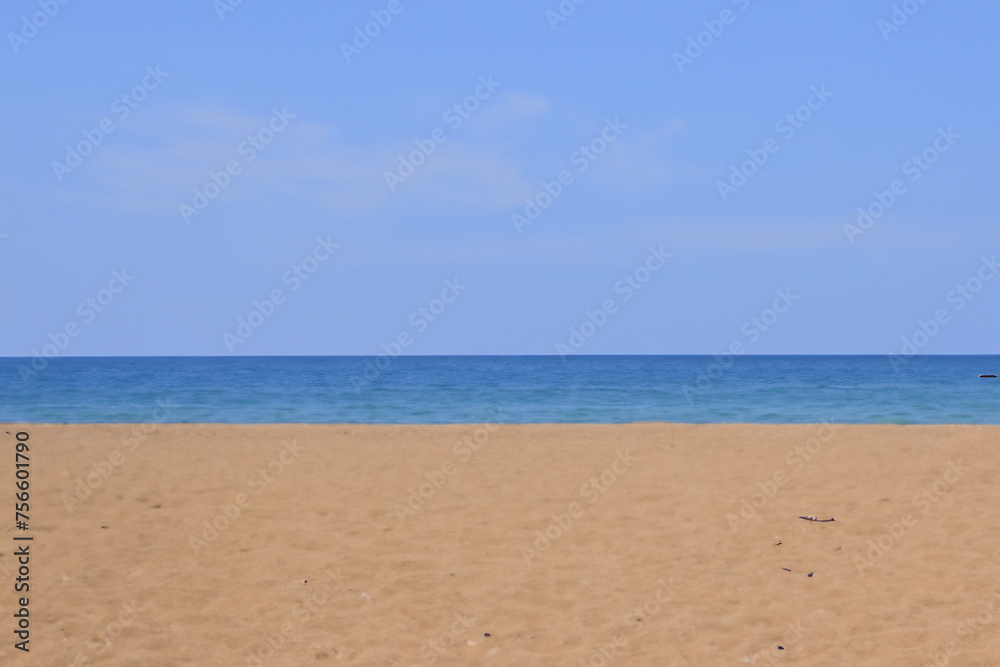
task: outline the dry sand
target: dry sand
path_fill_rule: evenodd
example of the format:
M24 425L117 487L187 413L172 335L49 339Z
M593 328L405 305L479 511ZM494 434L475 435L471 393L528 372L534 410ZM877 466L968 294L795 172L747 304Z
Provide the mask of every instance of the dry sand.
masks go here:
M1000 665L1000 426L634 425L373 426L342 425L4 425L0 496L13 506L14 433L30 432L31 479L30 655L14 649L15 549L12 506L0 540L1 664L8 665L474 665ZM800 515L837 519L826 523L806 521Z

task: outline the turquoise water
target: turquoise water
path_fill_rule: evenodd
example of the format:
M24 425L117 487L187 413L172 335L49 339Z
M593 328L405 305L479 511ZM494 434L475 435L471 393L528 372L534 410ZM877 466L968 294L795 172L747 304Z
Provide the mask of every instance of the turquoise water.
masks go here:
M742 356L716 359L711 356L572 356L564 360L557 356L319 357L237 357L57 358L48 360L0 357L0 421L49 422L312 422L321 423L588 422L611 423L645 421L795 423L828 421L850 423L1000 423L1000 379L979 379L979 374L1000 372L1000 356L915 356L900 366L881 356Z

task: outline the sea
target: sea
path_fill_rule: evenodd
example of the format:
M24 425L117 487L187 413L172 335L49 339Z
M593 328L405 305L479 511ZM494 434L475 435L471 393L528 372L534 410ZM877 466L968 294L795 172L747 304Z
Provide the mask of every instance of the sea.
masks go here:
M1000 356L717 356L382 356L178 357L112 357L0 358L0 422L105 423L121 422L222 423L354 423L379 424L472 423L621 423L654 421L696 423L785 423L1000 424L1000 379L980 378L980 374L1000 374Z

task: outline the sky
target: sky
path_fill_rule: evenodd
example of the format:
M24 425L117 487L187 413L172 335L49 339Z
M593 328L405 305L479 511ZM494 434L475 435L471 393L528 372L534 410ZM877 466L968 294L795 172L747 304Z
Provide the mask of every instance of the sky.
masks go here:
M3 84L0 91L0 356L184 355L671 354L994 354L1000 351L1000 299L997 162L1000 151L1000 2L852 0L664 2L390 0L358 1L194 0L166 3L5 0L0 6Z

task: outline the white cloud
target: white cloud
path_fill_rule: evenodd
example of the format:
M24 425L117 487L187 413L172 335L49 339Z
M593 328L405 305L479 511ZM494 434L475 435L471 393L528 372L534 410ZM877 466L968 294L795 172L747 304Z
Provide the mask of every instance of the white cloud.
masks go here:
M548 99L535 94L519 92L504 92L496 94L496 99L486 102L482 111L473 119L477 128L484 131L497 132L514 123L527 120L532 121L543 117L551 111L552 105Z
M338 212L376 209L402 197L425 203L500 209L518 201L515 195L525 188L510 158L474 146L475 142L461 135L462 128L437 149L394 193L389 189L384 174L398 165L397 155L413 150L412 141L393 146L348 144L338 139L335 127L298 116L250 162L237 150L243 141L266 126L272 114L254 117L224 109L194 107L174 110L132 125L117 141L106 146L74 177L81 188L63 189L63 195L80 202L117 211L153 212L176 211L179 203L190 203L194 190L207 184L210 171L220 172L230 160L237 160L241 170L215 201L252 200L267 196L299 197ZM543 99L526 96L507 96L506 116L538 113L546 104Z

